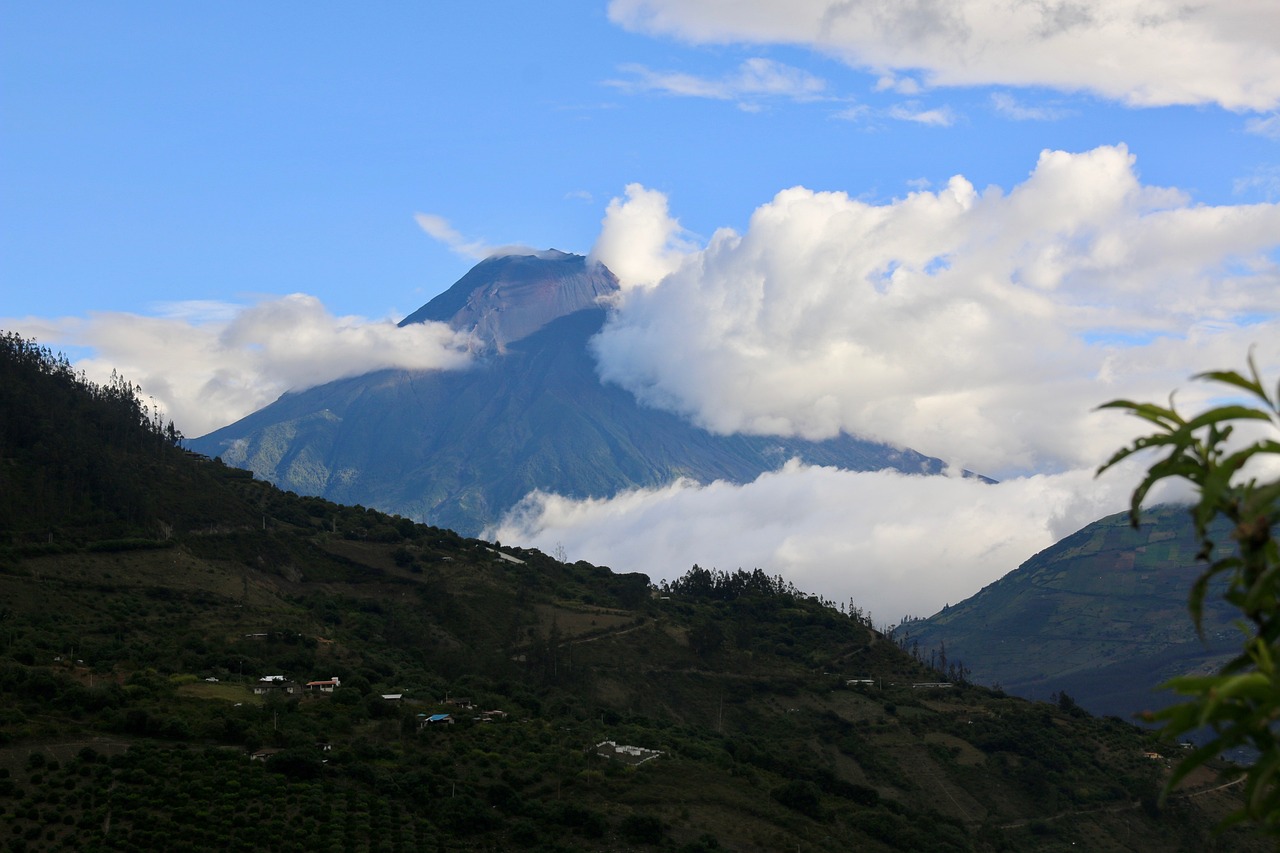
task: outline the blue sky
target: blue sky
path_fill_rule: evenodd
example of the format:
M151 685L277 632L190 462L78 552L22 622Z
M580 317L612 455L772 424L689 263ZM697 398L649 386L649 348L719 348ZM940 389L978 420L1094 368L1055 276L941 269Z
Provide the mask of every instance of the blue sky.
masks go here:
M957 517L955 487L902 485L900 508L955 534L949 551L919 556L970 566L933 596L952 599L1121 501L1126 483L1099 486L1088 472L1133 429L1090 410L1115 395L1162 397L1200 368L1237 367L1252 344L1264 368L1280 369L1280 6L1269 0L1192 7L1148 0L1020 4L621 0L553 3L215 4L0 3L0 324L68 352L94 377L122 369L194 436L244 415L288 389L383 365L449 369L462 363L459 343L439 328L397 334L393 326L497 247L526 246L595 254L623 277L629 295L598 345L602 373L647 400L720 432L865 433L1003 477L1009 485L981 519ZM565 543L572 555L661 575L687 563L766 565L832 595L888 595L883 584L820 573L834 558L896 564L919 530L886 537L885 518L850 532L846 518L792 520L829 549L808 555L785 530L743 552L649 556L620 551L625 532L702 516L759 531L777 511L769 497L802 482L847 507L884 501L886 484L796 470L744 489L667 491L591 506L536 501L500 538ZM1039 504L1022 537L1000 530L1000 517ZM881 554L848 553L850 539L882 543ZM697 541L697 531L673 531L665 539Z
M750 212L780 189L796 185L878 199L905 195L921 179L937 185L960 173L977 185L1012 186L1027 175L1043 147L1077 151L1125 141L1146 183L1180 187L1205 204L1239 203L1277 197L1280 163L1275 139L1245 129L1264 112L1234 112L1207 104L1133 109L1090 93L1007 86L930 88L910 96L875 88L881 75L803 47L773 44L696 44L632 31L609 20L604 2L390 4L354 10L335 4L3 4L0 170L4 188L2 250L8 316L106 310L148 312L157 302L304 291L316 295L335 312L370 315L411 310L464 273L470 262L427 238L413 223L417 211L438 214L471 239L587 252L597 234L605 203L633 181L665 192L683 226L698 235L744 224ZM751 60L766 60L811 76L823 85L813 99L726 91L722 100L643 89L644 71L726 82ZM952 122L946 128L893 117L941 110ZM1012 119L999 102L1052 119Z

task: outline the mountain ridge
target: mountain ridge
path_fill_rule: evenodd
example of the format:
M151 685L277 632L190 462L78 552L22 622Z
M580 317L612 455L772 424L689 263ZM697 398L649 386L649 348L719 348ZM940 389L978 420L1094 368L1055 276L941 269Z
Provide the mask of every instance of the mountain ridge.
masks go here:
M1165 505L1145 509L1139 529L1131 526L1128 513L1119 513L1097 520L1028 559L1021 566L961 602L927 618L903 623L894 635L931 653L943 649L949 658L963 660L975 679L1030 699L1045 699L1053 692L1065 692L1090 712L1132 719L1139 712L1169 705L1175 697L1156 689L1165 679L1193 671L1213 671L1239 653L1239 634L1231 625L1239 613L1218 594L1206 598L1201 640L1187 610L1188 592L1205 564L1196 558L1200 546L1186 506ZM1230 542L1225 530L1215 541Z

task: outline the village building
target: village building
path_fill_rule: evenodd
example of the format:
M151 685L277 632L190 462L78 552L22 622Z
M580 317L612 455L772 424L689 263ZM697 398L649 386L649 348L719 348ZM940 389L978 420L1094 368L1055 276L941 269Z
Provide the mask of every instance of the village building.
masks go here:
M631 766L637 766L658 757L663 754L662 751L628 745L622 745L610 740L605 740L595 745L594 750L596 755L613 760L620 761Z
M297 683L289 681L282 675L275 675L261 677L253 688L254 694L263 696L275 694L284 694L293 695L301 693L302 689Z
M307 682L305 686L308 693L332 693L336 688L340 686L340 680L338 675L326 680L319 680Z

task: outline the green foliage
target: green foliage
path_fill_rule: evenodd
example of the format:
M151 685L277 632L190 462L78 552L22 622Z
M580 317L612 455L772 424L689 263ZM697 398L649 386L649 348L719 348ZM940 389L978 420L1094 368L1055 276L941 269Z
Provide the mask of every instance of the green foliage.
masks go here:
M816 787L811 783L801 780L792 780L772 789L770 793L773 799L785 806L817 820L822 820L824 816L820 798Z
M625 817L619 824L619 834L626 840L635 844L654 845L661 844L665 835L666 829L661 819L652 815L641 813L635 813Z
M1151 716L1173 737L1207 725L1214 737L1182 760L1166 785L1166 793L1198 766L1228 750L1247 747L1258 753L1246 772L1246 804L1234 819L1252 821L1269 834L1280 835L1280 744L1276 729L1280 711L1280 549L1274 531L1280 519L1280 479L1258 481L1245 467L1280 457L1280 442L1273 437L1280 424L1280 386L1273 395L1266 390L1251 356L1247 376L1234 371L1211 371L1195 377L1227 385L1231 394L1245 393L1248 402L1228 402L1187 420L1169 403L1168 407L1119 399L1102 407L1122 409L1157 426L1155 432L1135 440L1099 469L1100 473L1139 451L1153 449L1166 454L1150 466L1131 498L1131 521L1138 525L1142 501L1155 484L1170 478L1187 480L1197 489L1197 500L1191 510L1201 547L1198 557L1209 564L1190 589L1189 611L1199 630L1211 580L1226 579L1226 598L1244 617L1245 640L1242 652L1215 675L1178 677L1166 685L1188 699ZM1218 517L1228 521L1236 548L1224 554L1217 549L1211 526ZM1240 446L1229 440L1241 422L1269 427L1271 433Z
M1156 792L1159 769L1141 755L1146 742L1137 730L962 685L927 698L903 684L930 679L926 668L869 628L861 611L836 607L760 572L692 574L687 589L656 599L645 575L620 575L585 562L566 564L539 552L491 544L375 512L292 495L210 460L130 440L105 470L104 489L42 502L31 499L47 483L25 449L5 444L0 502L24 512L0 580L0 843L37 849L413 850L612 850L656 844L667 850L782 849L786 838L809 849L1020 849L1011 821L1054 815L1053 827L1109 820L1095 805ZM137 538L129 526L111 522L112 477L130 478L146 469L148 500L164 509L170 547L90 549L89 543ZM1132 813L1099 836L1118 843L1136 819L1144 850L1175 849L1196 830L1206 797L1152 816ZM298 680L342 678L333 694L253 696L249 688L266 672ZM596 756L593 745L609 739L662 753L636 766ZM701 625L719 631L718 649L700 659L696 652ZM38 549L52 528L75 544L69 549ZM419 715L452 713L458 724L421 727ZM56 433L62 421L29 412L12 423L36 422ZM1000 843L979 843L975 820L986 820ZM84 435L86 453L106 458L116 452ZM851 674L875 678L876 688L848 688ZM65 410L88 418L82 399Z

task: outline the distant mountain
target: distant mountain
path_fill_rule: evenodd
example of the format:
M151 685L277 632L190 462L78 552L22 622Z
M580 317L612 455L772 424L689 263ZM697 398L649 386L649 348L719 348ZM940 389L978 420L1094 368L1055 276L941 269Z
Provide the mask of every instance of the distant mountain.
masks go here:
M1199 547L1186 508L1161 506L1145 512L1140 529L1131 528L1127 513L1110 516L1091 524L1049 548L968 599L926 619L905 623L897 632L926 659L944 649L948 660L961 660L977 683L997 683L1015 695L1042 700L1062 690L1090 712L1131 718L1137 712L1169 705L1173 697L1154 688L1170 677L1194 671L1214 670L1240 650L1240 635L1230 624L1237 612L1217 595L1207 597L1204 616L1204 642L1197 636L1187 610L1189 590L1205 565L1194 558Z
M625 389L600 382L587 343L606 322L605 301L619 290L615 276L581 256L552 251L487 259L401 323L439 321L474 334L478 359L469 369L450 371L386 370L284 395L273 404L211 434L188 442L189 448L251 471L283 488L345 503L366 505L475 535L535 488L577 498L611 496L626 488L660 486L679 478L748 482L792 459L851 470L893 469L913 473L940 473L942 461L844 434L824 442L782 437L713 435L670 413L644 407Z

